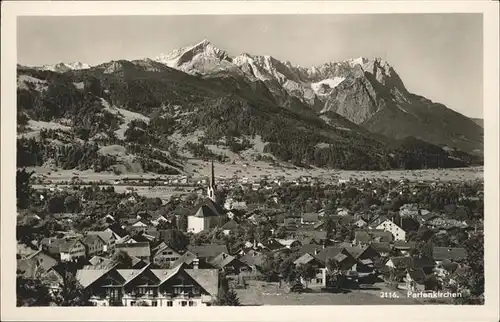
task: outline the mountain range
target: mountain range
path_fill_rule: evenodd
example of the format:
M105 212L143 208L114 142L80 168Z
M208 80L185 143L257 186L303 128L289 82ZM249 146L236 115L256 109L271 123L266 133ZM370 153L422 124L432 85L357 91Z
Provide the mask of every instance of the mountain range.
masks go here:
M251 150L271 160L324 167L376 169L462 166L480 162L483 148L483 128L470 119L440 104L408 91L400 77L389 63L379 58L358 58L306 68L268 56L244 54L234 57L205 40L200 43L151 58L129 61L121 60L108 62L95 66L79 63L62 63L51 66L34 67L18 66L18 113L31 122L66 123L75 136L71 137L59 127L56 132L63 133L67 142L79 139L77 133L85 132L84 142L94 141L101 147L112 145L125 146L136 143L148 143L151 149L165 152L165 158L183 157L166 151L175 146L188 151L189 157L214 157L221 146L240 156ZM131 148L127 146L125 155L131 155Z

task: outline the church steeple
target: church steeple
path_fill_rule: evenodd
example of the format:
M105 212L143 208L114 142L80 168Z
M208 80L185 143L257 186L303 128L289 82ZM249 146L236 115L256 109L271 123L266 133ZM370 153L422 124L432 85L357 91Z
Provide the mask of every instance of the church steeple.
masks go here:
M210 183L211 187L215 188L215 179L214 168L214 164L212 160L211 163L211 179Z
M215 182L214 165L212 160L211 163L211 175L209 185L207 191L208 198L209 198L215 203L217 203L217 201L215 193Z

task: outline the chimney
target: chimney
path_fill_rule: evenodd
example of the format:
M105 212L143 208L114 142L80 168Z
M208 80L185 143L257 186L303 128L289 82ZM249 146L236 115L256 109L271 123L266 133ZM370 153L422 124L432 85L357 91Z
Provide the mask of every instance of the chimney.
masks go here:
M198 269L199 267L199 259L197 258L193 260L193 269Z

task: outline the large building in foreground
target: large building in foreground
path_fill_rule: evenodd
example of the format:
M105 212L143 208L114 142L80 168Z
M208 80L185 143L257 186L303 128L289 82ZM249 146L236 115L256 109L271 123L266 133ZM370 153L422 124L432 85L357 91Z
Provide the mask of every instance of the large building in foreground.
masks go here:
M203 306L210 306L217 296L219 277L217 269L187 269L185 264L181 264L172 269L151 269L149 265L141 269L82 269L77 271L76 278L90 296L90 301L97 306L141 306L164 307Z
M217 199L216 190L214 170L214 165L212 161L211 166L211 176L208 188L207 189L207 197L204 201L197 205L195 213L189 216L188 217L188 225L187 232L198 233L204 230L220 227L227 221L226 211L219 205L219 200Z

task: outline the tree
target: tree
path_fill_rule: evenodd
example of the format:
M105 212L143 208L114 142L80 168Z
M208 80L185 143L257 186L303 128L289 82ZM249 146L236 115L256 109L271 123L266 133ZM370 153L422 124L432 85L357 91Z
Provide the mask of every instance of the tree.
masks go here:
M329 259L327 262L327 285L328 285L333 288L339 290L344 286L346 281L346 277L345 273L337 261L333 259Z
M305 286L307 289L308 283L309 279L310 280L316 276L316 271L314 267L309 263L304 265L302 264L300 264L297 268L297 272L300 278L301 277L305 282Z
M224 292L218 296L216 304L219 306L241 306L241 304L238 297L236 293L233 289L229 289L228 291Z
M129 269L132 268L132 259L127 252L126 252L122 250L117 250L113 255L111 259L112 259L112 263L117 266L117 268L125 269Z
M280 275L283 279L289 283L291 283L295 282L298 278L299 277L292 257L288 257L281 261L279 265L279 271Z
M59 306L88 306L92 304L89 301L88 295L85 291L72 272L63 270L61 274L62 280L59 286L59 290L55 291L54 296L53 294L54 302Z
M80 202L78 198L72 195L68 195L64 200L64 207L67 213L76 213L80 211Z
M47 210L51 213L63 213L65 210L65 204L64 200L61 196L55 195L57 196L53 196L47 200Z
M31 200L32 190L30 182L31 177L34 173L34 171L28 173L25 168L16 171L16 188L17 206L22 209L26 209L29 205Z
M464 244L467 254L465 261L465 264L467 268L466 274L458 277L458 283L461 287L460 289L465 296L461 300L469 304L480 304L484 303L484 289L485 285L484 270L484 237L482 233L476 233Z
M22 271L18 270L16 278L16 300L17 306L47 306L51 304L52 299L51 299L48 287L39 280L40 279L27 278L23 276Z

